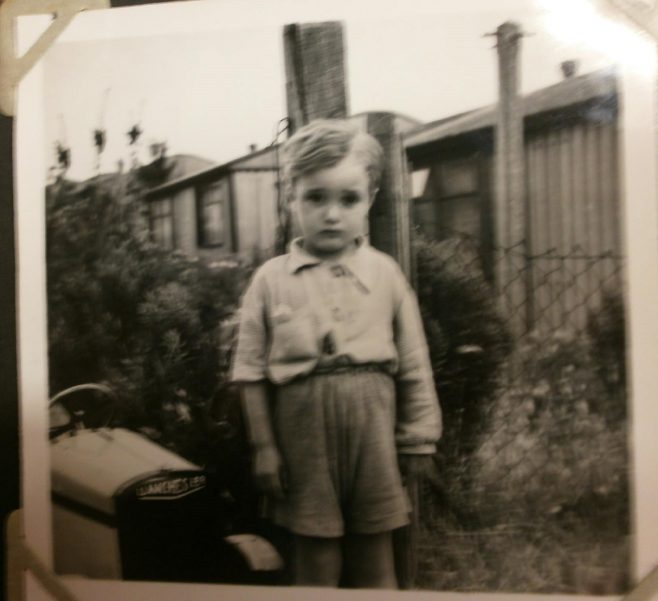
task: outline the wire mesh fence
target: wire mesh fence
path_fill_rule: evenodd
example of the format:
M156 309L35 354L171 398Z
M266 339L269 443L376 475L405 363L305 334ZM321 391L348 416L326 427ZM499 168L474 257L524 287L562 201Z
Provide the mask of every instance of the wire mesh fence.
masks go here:
M512 590L616 593L622 589L628 572L628 481L623 283L624 258L612 252L589 254L578 246L562 252L552 248L533 256L523 252L523 245L505 249L484 249L476 240L458 233L440 242L418 241L418 291L445 421L443 439L435 459L436 467L426 480L420 504L419 585L464 590Z

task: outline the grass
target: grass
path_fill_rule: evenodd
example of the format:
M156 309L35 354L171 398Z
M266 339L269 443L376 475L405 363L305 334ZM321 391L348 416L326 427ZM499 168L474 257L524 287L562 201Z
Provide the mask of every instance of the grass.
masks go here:
M460 529L435 516L429 524L426 519L421 526L419 545L418 588L467 592L484 591L611 595L624 593L628 588L630 553L629 537L620 532L600 532L592 528L585 518L574 515L563 515L527 523L511 523L475 530Z

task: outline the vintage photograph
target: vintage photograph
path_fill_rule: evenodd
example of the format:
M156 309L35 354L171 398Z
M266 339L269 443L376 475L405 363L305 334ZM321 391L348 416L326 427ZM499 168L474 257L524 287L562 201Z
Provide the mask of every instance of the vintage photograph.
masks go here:
M623 230L620 69L614 53L634 42L602 14L571 9L568 28L560 8L520 1L464 2L432 11L422 7L363 11L347 3L282 2L278 11L256 2L194 2L96 11L78 19L42 60L45 133L45 197L50 468L54 568L58 574L108 580L481 592L622 595L631 585L633 544L627 346L627 251ZM603 37L597 41L581 34L598 26Z

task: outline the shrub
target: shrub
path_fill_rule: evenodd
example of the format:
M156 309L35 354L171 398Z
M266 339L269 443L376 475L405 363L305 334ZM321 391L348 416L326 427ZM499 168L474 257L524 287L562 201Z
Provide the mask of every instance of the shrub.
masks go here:
M121 425L133 428L144 428L163 443L196 460L200 459L208 404L225 376L226 363L220 355L221 324L235 312L240 292L249 273L247 268L236 263L215 266L155 246L140 225L137 201L129 202L101 183L84 186L61 182L48 194L47 215L47 269L50 387L53 392L86 381L106 381L117 391L122 401Z
M442 455L459 455L472 450L484 423L487 406L498 388L500 369L511 348L511 336L496 307L495 297L481 270L478 256L464 239L452 239L441 242L431 242L421 239L415 243L417 270L417 283L418 297L428 341L431 361L444 418L445 429L442 444Z

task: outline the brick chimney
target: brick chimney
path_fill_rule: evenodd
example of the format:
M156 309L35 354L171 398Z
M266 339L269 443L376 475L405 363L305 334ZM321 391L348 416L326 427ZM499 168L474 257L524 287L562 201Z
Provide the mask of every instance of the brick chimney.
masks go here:
M578 66L578 62L575 60L567 60L560 63L560 68L563 75L565 79L568 79L574 77L577 71Z

